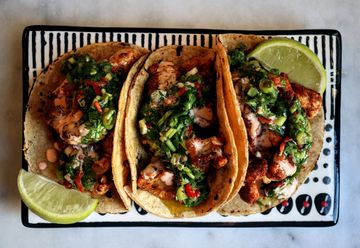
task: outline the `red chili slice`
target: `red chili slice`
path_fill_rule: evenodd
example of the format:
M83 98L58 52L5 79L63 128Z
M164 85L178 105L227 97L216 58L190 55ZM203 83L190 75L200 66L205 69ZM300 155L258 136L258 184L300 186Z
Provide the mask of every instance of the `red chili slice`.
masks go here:
M273 75L269 75L269 78L273 81L275 86L278 87L283 87L285 86L286 88L289 83L290 83L287 75L288 74L282 73L278 76ZM285 85L282 84L283 79L285 81Z
M285 137L285 138L281 144L280 145L280 155L282 155L286 145L286 143L290 141L291 140L293 140L289 137Z
M193 126L191 125L189 126L187 131L190 133L193 131Z
M96 95L100 95L101 93L101 89L98 83L93 81L89 81L91 80L87 81L87 85L92 87Z
M103 112L101 107L99 103L97 102L99 101L95 101L94 100L93 105L100 114L102 114L102 112Z
M197 189L193 189L191 185L190 184L186 184L185 187L185 191L187 196L191 198L198 198L200 195L200 191Z
M82 178L84 174L83 175L83 171L79 171L81 170L77 171L74 179L74 182L76 186L80 192L84 192L84 188L82 184L81 179Z
M272 119L268 119L264 117L260 116L258 118L261 123L264 124L272 124L273 122L273 120Z
M178 94L180 96L184 95L185 91L186 93L186 88L185 87L181 87L180 89L179 87Z
M275 87L281 87L282 85L281 84L281 80L282 80L280 76L274 77L275 76L270 76L270 78L274 83Z

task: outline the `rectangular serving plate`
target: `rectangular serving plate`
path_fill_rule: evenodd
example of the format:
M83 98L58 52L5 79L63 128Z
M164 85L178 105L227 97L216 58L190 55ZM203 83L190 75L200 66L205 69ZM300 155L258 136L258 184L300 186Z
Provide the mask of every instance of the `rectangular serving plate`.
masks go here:
M46 222L34 214L22 203L22 224L27 227L98 227L121 226L152 226L183 227L257 227L280 226L300 226L309 227L332 226L337 223L339 214L339 200L340 134L341 66L341 34L336 30L226 30L204 29L174 29L140 28L79 27L69 26L37 26L29 26L24 29L22 42L23 48L23 121L25 117L26 108L30 92L37 76L46 66L63 53L92 43L112 41L118 41L132 43L153 50L164 45L194 45L212 47L217 34L226 33L257 34L266 37L279 36L292 38L306 45L315 52L323 64L327 74L328 82L323 101L325 117L325 128L324 143L321 155L314 170L306 181L289 201L261 214L237 217L233 216L222 216L216 213L202 217L187 219L163 219L146 213L136 205L127 214L101 215L94 213L82 222L69 225L60 225ZM305 200L310 203L310 212L306 214L300 204ZM22 167L27 170L28 166L23 154L23 160ZM328 202L328 208L321 207L322 202Z

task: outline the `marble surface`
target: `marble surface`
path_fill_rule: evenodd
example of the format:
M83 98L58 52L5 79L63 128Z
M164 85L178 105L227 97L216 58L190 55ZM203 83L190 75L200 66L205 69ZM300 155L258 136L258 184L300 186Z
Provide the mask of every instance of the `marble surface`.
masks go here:
M360 48L357 44L360 39L359 27L360 2L355 0L351 1L283 1L279 0L266 2L260 0L246 1L227 0L223 1L203 1L199 0L187 1L134 1L109 0L101 1L82 1L78 0L66 1L44 0L22 1L0 0L0 117L0 243L0 247L80 247L110 246L127 247L182 247L186 246L213 247L223 246L230 247L283 247L287 246L298 247L314 247L318 246L335 247L360 247L360 215L357 207L360 203L360 185L359 174L360 146L358 140L360 133L358 126L360 119L360 93L358 84ZM325 228L150 228L97 228L33 229L23 227L20 218L20 201L16 185L16 176L21 166L22 110L21 40L24 27L33 24L130 27L216 28L221 29L300 29L327 28L340 30L343 40L343 65L341 103L341 188L340 217L337 226Z

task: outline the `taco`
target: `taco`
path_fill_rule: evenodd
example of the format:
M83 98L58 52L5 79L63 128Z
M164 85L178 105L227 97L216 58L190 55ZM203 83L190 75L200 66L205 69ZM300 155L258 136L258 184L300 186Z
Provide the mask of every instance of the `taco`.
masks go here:
M30 95L25 117L24 130L24 153L30 170L43 175L62 184L66 187L89 193L100 200L96 210L100 213L115 213L127 211L131 205L131 201L124 191L117 192L112 179L111 165L120 162L113 155L113 150L117 151L117 144L114 140L115 123L123 114L118 112L119 98L122 84L127 85L137 68L133 66L143 55L147 54L147 50L136 46L118 42L108 42L89 45L67 53L56 60L38 76ZM124 178L129 177L129 168L123 167L122 174Z
M168 46L158 49L150 54L134 81L129 90L124 124L126 156L130 165L132 182L125 187L131 198L140 206L147 211L161 217L171 218L192 217L204 215L219 208L228 198L232 190L238 172L237 155L234 141L226 115L222 92L217 84L216 61L216 55L213 49L191 46Z
M239 192L235 197L219 210L219 213L226 215L244 215L262 212L289 198L305 180L314 167L319 156L322 147L324 118L322 107L322 98L320 94L299 84L290 81L285 73L280 72L274 68L266 68L256 59L248 58L247 54L263 41L263 37L252 35L225 34L218 37L217 49L222 62L223 72L222 82L224 91L227 114L234 134L235 140L239 140L238 133L246 130L248 138L249 156L249 164L244 182Z

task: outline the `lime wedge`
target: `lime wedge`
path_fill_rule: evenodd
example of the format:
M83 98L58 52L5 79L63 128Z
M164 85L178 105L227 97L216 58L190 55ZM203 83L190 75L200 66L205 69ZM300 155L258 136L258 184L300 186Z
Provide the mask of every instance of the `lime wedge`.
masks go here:
M17 179L18 189L21 197L24 202L35 214L48 221L60 224L68 224L77 222L83 220L95 210L98 200L92 198L87 194L75 190L67 189L65 187L50 180L34 173L25 171L26 170L21 169Z
M256 59L266 68L269 69L273 68L288 74L289 79L293 82L300 84L321 94L325 91L327 79L325 70L317 55L312 52L308 47L294 40L286 38L272 38L261 43L251 52L247 55Z

